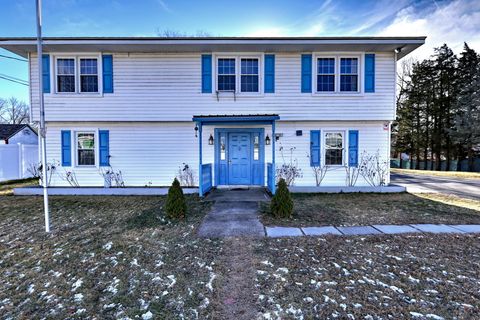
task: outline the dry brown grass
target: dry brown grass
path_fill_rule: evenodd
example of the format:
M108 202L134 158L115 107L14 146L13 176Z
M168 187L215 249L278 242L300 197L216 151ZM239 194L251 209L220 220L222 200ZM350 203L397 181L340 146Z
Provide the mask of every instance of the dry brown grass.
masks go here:
M289 226L354 225L387 224L405 224L428 223L438 224L442 223L451 224L480 224L480 201L467 200L456 197L446 196L435 194L410 194L406 193L386 194L372 194L351 193L347 194L293 194L294 204L294 219L276 219L270 215L268 206L262 205L263 214L262 219L264 224L269 225Z
M15 188L31 186L38 186L39 183L37 178L33 178L31 179L12 180L3 182L0 183L0 196L13 195L13 189Z
M474 172L465 172L447 171L443 171L421 170L401 169L395 168L391 168L391 173L405 174L428 175L443 177L455 178L470 179L480 179L480 173Z

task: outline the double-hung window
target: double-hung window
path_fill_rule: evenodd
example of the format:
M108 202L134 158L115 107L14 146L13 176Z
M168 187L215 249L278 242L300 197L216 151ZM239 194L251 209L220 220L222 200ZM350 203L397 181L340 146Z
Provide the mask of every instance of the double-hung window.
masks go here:
M65 59L57 59L57 91L62 93L65 92L69 93L76 91L75 80L75 59L71 58Z
M98 92L98 75L97 58L81 58L80 61L80 92Z
M99 65L99 59L95 57L76 57L60 57L56 59L56 91L59 93L96 93L100 92Z
M234 57L221 57L217 59L216 71L217 89L218 92L251 93L259 93L261 89L260 74L260 58L244 56L238 56Z
M340 58L340 91L345 92L358 92L358 58Z
M235 69L236 61L234 58L219 58L218 61L218 76L217 81L218 91L236 91L236 67Z
M95 166L95 132L77 132L76 135L77 157L77 166Z
M335 92L335 58L317 58L317 92Z
M241 92L259 92L259 76L258 59L254 58L241 58Z
M344 161L343 162L344 146L344 136L343 132L326 132L325 137L325 165L343 165Z

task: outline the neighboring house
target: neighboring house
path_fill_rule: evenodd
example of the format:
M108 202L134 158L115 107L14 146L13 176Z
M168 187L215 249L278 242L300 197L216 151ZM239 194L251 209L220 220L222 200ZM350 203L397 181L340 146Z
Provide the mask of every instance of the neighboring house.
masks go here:
M47 126L47 154L50 161L57 161L68 170L74 170L81 186L102 186L104 182L98 170L106 166L122 171L126 186L169 185L184 162L196 169L201 194L212 185L264 185L274 189L275 169L291 161L301 170L302 176L294 180L297 186L315 186L315 178L312 168L327 165L329 169L322 186L345 186L346 168L357 166L361 153L378 154L388 162L390 152L390 124L395 118L396 62L423 44L426 37L334 37L302 38L116 38L102 37L97 38L44 38L43 74L42 74ZM39 121L38 84L36 38L2 38L0 47L29 59L30 72L32 120ZM56 186L69 184L54 175L52 184ZM367 185L366 181L359 177L357 185Z
M28 124L0 124L0 144L26 144L30 145L33 144L38 145L38 137L36 131L31 128Z

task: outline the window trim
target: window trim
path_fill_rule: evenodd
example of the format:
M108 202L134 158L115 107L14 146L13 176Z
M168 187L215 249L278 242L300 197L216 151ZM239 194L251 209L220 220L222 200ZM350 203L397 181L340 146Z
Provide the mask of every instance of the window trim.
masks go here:
M321 144L321 149L322 151L321 158L325 166L332 167L343 167L349 164L346 161L346 152L348 148L346 146L348 142L347 140L346 133L349 130L341 129L329 129L327 130L323 129L322 131ZM326 137L328 133L338 133L342 134L342 164L326 164L326 154L327 148L326 141Z
M53 63L50 64L54 66L52 66L50 71L54 70L53 71L53 81L53 87L55 89L50 92L57 95L63 95L90 96L103 96L103 83L102 54L100 53L70 54L66 53L58 53L53 56ZM75 64L75 92L59 92L57 87L58 83L57 60L60 59L74 59ZM98 92L82 92L80 87L81 83L80 78L80 59L96 59L97 61Z
M213 67L212 77L214 82L214 86L215 90L211 93L213 95L225 93L230 93L230 91L218 91L218 59L235 59L235 96L243 96L245 97L252 96L256 97L264 95L264 54L252 53L247 52L243 53L239 52L241 53L236 54L226 53L216 53L212 54L214 66ZM258 92L241 92L241 59L258 59L258 79L259 83L258 86Z
M314 60L312 64L312 76L312 85L314 90L312 90L312 95L317 96L364 96L364 87L363 78L364 72L363 67L364 65L365 53L353 54L350 52L326 52L324 53L315 53L312 55ZM318 59L321 58L335 58L335 91L317 91ZM341 58L354 58L358 59L357 87L358 91L340 91L340 77L341 79L340 66Z
M92 168L99 167L99 158L98 151L99 153L98 142L98 130L96 129L84 129L82 130L72 130L74 134L73 138L74 146L73 150L75 163L75 167L80 168ZM92 165L80 165L78 160L78 135L81 134L90 134L93 133L94 135L94 149L93 147L94 155L94 164Z

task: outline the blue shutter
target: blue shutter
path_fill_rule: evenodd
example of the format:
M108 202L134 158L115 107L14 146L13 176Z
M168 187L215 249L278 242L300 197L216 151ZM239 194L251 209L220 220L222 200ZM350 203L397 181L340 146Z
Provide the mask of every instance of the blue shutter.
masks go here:
M375 54L366 54L365 57L365 71L364 76L365 88L365 92L375 92Z
M69 130L62 130L61 133L61 148L62 166L66 167L71 166L71 131Z
M274 93L275 91L275 55L271 54L267 54L269 55L265 55L265 72L264 92L267 93Z
M349 166L352 167L357 167L358 165L358 137L359 133L358 130L350 130L349 133L349 153L348 151L349 157Z
M43 92L46 93L50 93L50 58L48 54L44 54L43 56L42 54L42 74L43 88Z
M205 55L202 55L202 93L211 93L212 91L212 55L207 54L203 54Z
M103 83L103 93L112 93L114 92L113 85L113 56L111 55L103 55L102 58Z
M302 54L301 59L301 92L304 93L311 93L312 91L312 55L310 54Z
M110 162L109 161L110 157L109 150L109 131L107 130L99 130L99 150L100 166L110 166Z
M310 133L310 165L313 166L320 166L320 153L321 155L320 148L320 143L321 131L319 130L311 130Z

